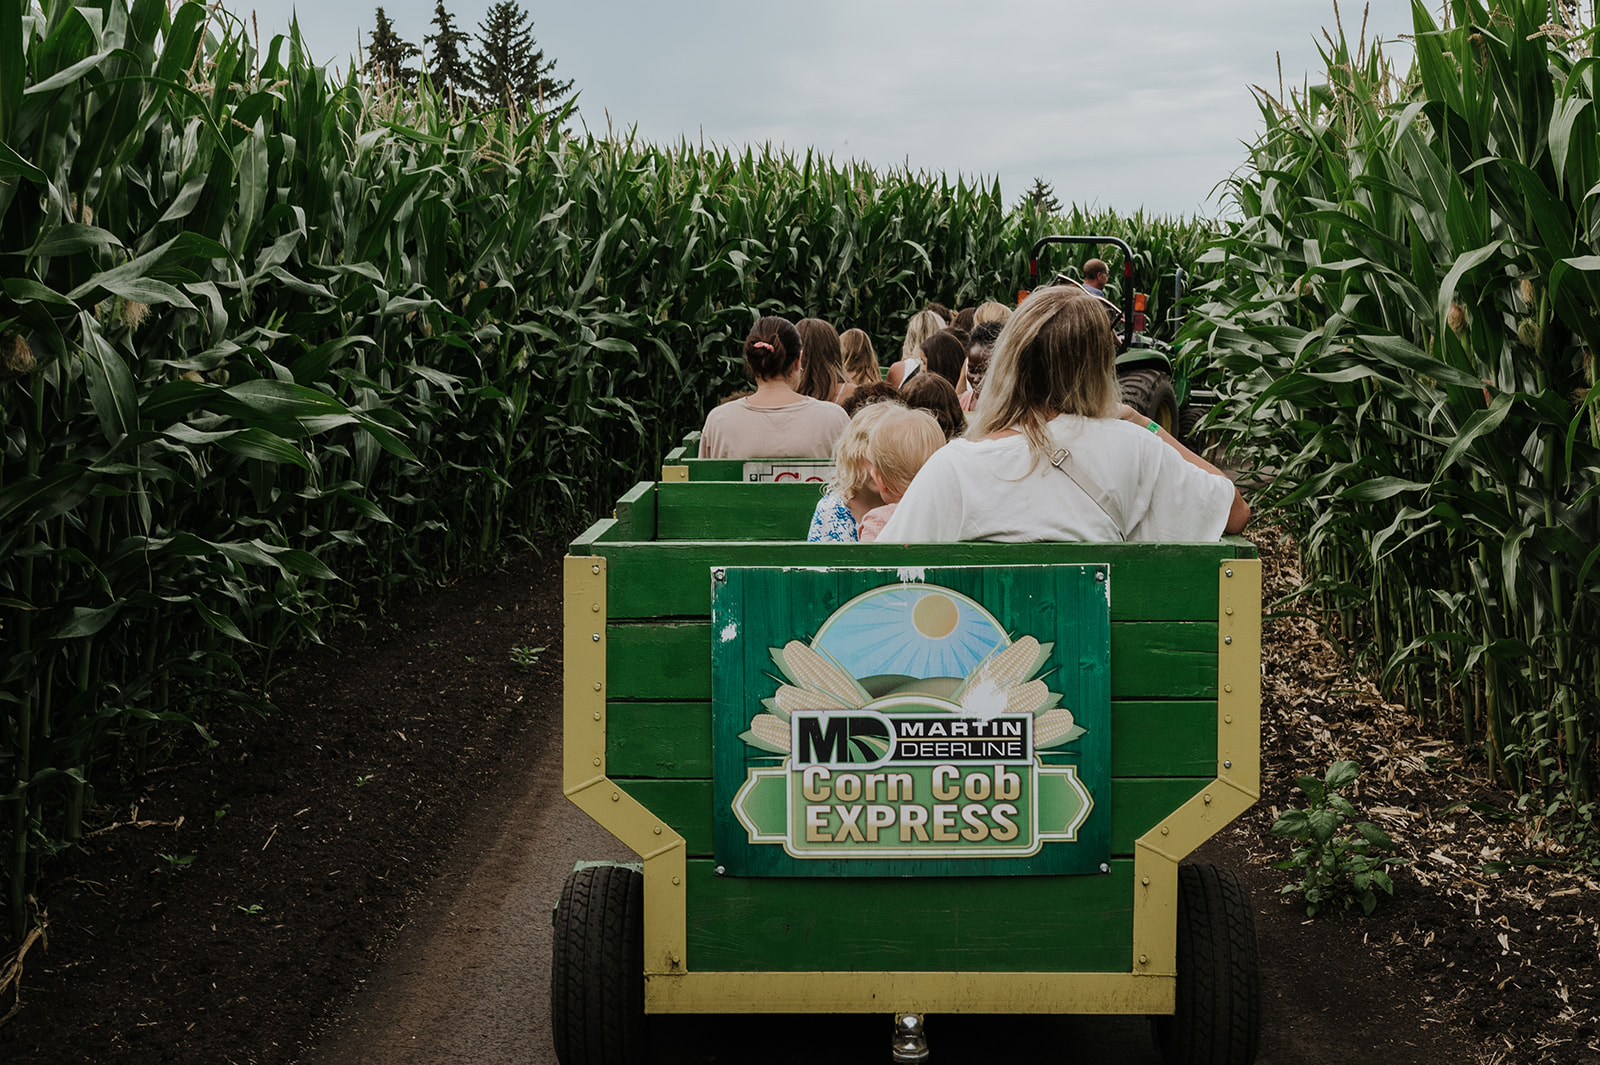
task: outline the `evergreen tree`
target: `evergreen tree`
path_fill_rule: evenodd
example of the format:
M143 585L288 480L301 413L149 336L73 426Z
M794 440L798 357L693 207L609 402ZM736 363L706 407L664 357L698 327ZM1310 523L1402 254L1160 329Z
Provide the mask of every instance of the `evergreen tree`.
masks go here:
M1023 196L1018 206L1027 208L1050 214L1059 214L1063 206L1053 193L1053 187L1041 178L1036 177L1033 187Z
M415 88L418 75L417 69L406 67L407 60L420 55L419 49L397 35L383 8L379 6L375 11L376 28L370 35L369 54L364 68L373 76L409 89Z
M477 44L471 55L471 84L484 107L515 106L535 108L541 118L560 109L571 91L572 81L557 81L552 76L555 60L546 61L543 50L536 48L528 16L516 0L499 0L490 7L478 30Z
M435 14L432 23L437 29L437 33L424 37L424 44L430 49L425 61L435 87L453 104L458 101L473 104L469 94L473 74L462 49L469 40L468 34L456 28L451 13L446 9L442 0L436 0Z

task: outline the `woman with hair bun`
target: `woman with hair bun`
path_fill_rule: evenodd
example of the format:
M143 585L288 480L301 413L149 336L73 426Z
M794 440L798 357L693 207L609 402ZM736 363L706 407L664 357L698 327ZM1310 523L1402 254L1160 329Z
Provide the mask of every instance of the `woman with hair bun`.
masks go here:
M757 384L751 395L722 404L708 413L701 436L699 458L825 458L831 455L837 440L849 422L849 416L836 404L804 396L798 390L803 368L801 337L793 324L777 316L758 319L744 343L743 353L747 369Z
M967 435L937 452L918 473L879 537L880 542L1037 541L1122 541L1203 542L1243 530L1251 511L1229 478L1121 400L1115 370L1116 340L1100 303L1065 285L1034 292L1010 318L998 339Z

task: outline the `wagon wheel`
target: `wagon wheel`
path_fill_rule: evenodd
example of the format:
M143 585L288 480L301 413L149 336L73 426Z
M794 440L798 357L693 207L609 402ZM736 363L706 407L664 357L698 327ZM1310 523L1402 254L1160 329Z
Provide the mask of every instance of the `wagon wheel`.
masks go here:
M635 1065L645 1059L645 1028L642 923L643 876L639 871L623 866L594 866L575 870L565 882L554 918L551 991L551 1014L554 1046L560 1065Z
M1259 957L1252 910L1247 895L1231 871L1196 864L1179 868L1176 1010L1173 1016L1153 1018L1156 1041L1165 1065L1252 1065L1257 1053L1261 1019Z
M1130 372L1119 377L1124 400L1169 433L1177 436L1178 424L1178 406L1171 375L1165 371L1157 369L1143 369Z

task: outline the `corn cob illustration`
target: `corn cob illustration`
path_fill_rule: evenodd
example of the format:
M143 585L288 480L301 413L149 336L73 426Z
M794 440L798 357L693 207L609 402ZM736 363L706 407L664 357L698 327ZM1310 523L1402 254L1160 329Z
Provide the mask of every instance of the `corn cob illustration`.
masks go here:
M1004 649L978 665L966 682L965 687L973 687L985 682L991 683L1003 690L1031 679L1048 657L1053 644L1042 644L1033 636L1023 636Z
M791 750L791 737L789 724L772 714L758 714L750 722L750 734L769 747L786 753Z
M1036 748L1047 748L1055 742L1063 739L1075 726L1074 715L1067 707L1057 707L1038 717L1034 725L1034 743Z
M858 708L870 701L870 695L857 683L853 677L824 654L797 640L792 640L773 656L786 675L801 688L814 692L825 693L839 701L830 708Z
M782 717L800 711L828 711L854 707L843 704L841 700L826 692L794 687L789 685L781 685L773 698Z
M1051 694L1043 681L1033 680L1021 684L1017 684L1005 689L1006 701L1005 711L1009 713L1033 713L1049 702Z

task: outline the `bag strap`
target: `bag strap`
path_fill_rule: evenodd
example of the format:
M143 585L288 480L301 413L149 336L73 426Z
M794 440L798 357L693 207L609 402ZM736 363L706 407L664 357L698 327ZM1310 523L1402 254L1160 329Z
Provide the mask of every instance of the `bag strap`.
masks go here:
M1067 475L1106 515L1112 522L1117 531L1119 540L1126 538L1124 521L1119 504L1085 471L1074 469L1069 449L1061 447L1050 456L1051 465Z

